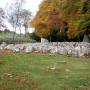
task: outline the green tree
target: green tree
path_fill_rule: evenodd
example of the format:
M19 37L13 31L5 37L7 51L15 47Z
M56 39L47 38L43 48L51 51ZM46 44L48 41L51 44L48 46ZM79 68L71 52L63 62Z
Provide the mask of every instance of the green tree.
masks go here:
M89 0L85 0L83 4L82 12L83 14L82 20L80 21L79 28L84 34L85 36L86 34L89 40L90 43L90 1Z

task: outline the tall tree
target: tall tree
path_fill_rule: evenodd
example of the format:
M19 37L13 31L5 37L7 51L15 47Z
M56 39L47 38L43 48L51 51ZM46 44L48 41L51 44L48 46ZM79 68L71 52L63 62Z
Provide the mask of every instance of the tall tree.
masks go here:
M63 41L67 38L71 40L81 41L81 36L82 38L85 33L86 32L87 32L89 37L90 37L89 32L90 34L90 27L89 29L90 25L89 23L90 21L89 22L90 14L90 0L43 0L43 1L40 6L39 9L39 10L36 16L32 22L34 27L35 27L36 30L35 31L38 36L48 38L46 37L51 37L50 33L54 34L52 35L54 36L58 35L55 33L52 33L53 32L53 29L55 32L58 27L58 34L60 38L62 38ZM56 22L57 20L57 24Z
M23 27L24 25L25 31L25 38L27 33L27 32L29 25L30 27L31 18L31 14L30 10L23 9L20 11L20 15L21 19L20 17L21 21L22 22L20 22Z
M88 39L90 43L90 1L89 0L85 0L83 3L82 13L83 15L82 20L81 20L79 25L79 29L82 30L82 31L87 38L87 41ZM84 41L85 41L85 40L84 39Z
M54 33L56 33L56 35L59 31L60 33L60 25L61 21L59 17L59 15L58 8L55 6L58 6L54 3L51 2L56 0L48 0L50 1L44 0L40 6L40 8L38 9L40 9L36 16L32 22L34 27L35 27L36 30L35 31L38 36L45 38L49 38L49 40L54 40L52 38Z
M5 13L3 8L0 8L0 25L2 25L3 20L5 17Z
M20 13L22 9L23 3L24 5L24 0L16 0L12 3L11 4L9 8L10 12L9 10L8 17L9 21L13 27L14 35L13 34L13 39L14 41L16 29L19 28L20 32L21 35L21 14Z

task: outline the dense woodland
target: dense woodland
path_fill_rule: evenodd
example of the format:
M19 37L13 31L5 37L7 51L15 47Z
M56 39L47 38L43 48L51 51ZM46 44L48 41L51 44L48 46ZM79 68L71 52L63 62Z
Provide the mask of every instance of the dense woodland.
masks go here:
M90 0L43 0L39 7L39 11L38 11L36 16L35 17L32 22L32 26L35 27L35 35L41 38L46 38L50 41L83 41L84 36L86 35L90 41Z

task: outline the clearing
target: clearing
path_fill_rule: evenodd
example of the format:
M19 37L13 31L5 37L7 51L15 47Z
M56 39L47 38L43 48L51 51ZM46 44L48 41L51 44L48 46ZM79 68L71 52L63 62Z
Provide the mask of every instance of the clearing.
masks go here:
M63 55L43 54L36 54L34 53L30 54L10 53L6 53L1 54L0 52L0 90L90 90L90 58L85 58L71 57Z

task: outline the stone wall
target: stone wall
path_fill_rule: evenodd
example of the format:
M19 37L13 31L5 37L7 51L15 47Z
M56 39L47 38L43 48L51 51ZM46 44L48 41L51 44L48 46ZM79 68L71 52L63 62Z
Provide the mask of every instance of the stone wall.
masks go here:
M14 52L24 52L28 53L32 52L41 53L55 53L68 55L79 56L90 56L90 43L83 42L77 43L79 42L57 42L59 43L55 42L51 43L47 42L45 43L34 43L20 44L10 44L2 43L0 46L0 50L4 49L8 50L12 50Z

